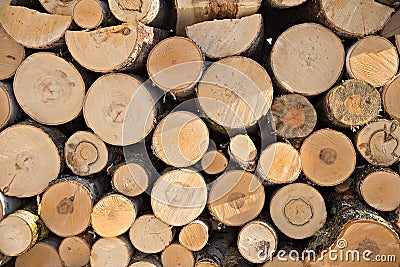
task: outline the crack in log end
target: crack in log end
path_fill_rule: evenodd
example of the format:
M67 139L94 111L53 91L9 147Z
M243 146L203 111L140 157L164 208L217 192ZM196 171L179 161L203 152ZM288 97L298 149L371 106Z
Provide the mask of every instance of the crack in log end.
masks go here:
M13 60L17 60L15 59L17 58L11 55L8 55L5 57Z
M125 10L132 11L136 11L141 13L142 11L143 4L143 0L118 0L118 2L117 2L120 9Z
M327 165L333 165L336 161L337 157L337 153L334 149L330 148L325 148L321 150L320 153L319 157L321 161L322 161Z
M229 205L231 208L239 210L240 209L244 206L245 202L245 194L244 194L240 192L232 192L234 193L230 193L228 197L228 201Z
M305 225L307 223L312 219L313 215L312 207L304 200L300 198L296 198L298 199L291 199L284 207L284 214L290 224L294 225L299 226Z
M239 6L238 0L211 0L208 7L206 14L207 17L211 17L217 19L231 19L236 18L238 10L238 4Z
M75 196L72 196L68 198L66 197L60 201L56 208L58 213L61 214L70 214L74 212L74 208L73 204L74 202Z

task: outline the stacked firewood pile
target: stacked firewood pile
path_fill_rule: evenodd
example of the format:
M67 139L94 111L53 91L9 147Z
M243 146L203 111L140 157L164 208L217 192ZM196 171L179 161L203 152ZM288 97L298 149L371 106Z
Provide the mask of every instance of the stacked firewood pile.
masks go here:
M400 181L399 170L400 150L400 88L399 61L400 39L400 1L393 0L219 0L0 0L0 265L36 267L50 266L136 267L333 266L400 266Z

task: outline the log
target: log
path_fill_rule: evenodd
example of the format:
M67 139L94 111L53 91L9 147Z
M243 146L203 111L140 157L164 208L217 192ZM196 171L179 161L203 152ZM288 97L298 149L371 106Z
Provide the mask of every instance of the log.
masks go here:
M273 92L272 83L265 69L255 61L241 56L235 56L222 59L212 64L204 74L197 88L197 99L199 107L207 118L211 128L221 131L237 131L240 129L254 127L261 117L265 116L271 105Z
M365 266L369 264L363 256L363 252L371 261L375 260L376 255L393 255L397 260L400 255L400 241L398 236L387 222L380 216L361 206L352 206L340 212L320 231L313 238L309 243L308 248L318 252L325 249L325 257L314 264L312 261L310 266L336 266L347 261L344 256L342 261L338 260L334 261L327 257L331 250L336 250L345 255L350 255L351 266ZM397 266L398 262L386 262L384 266ZM359 251L359 257L355 254L351 255L351 251ZM365 254L368 249L371 253ZM317 257L319 259L320 253Z
M155 183L151 192L151 205L155 216L167 224L173 226L182 226L189 223L198 217L206 206L207 198L207 191L206 184L203 178L199 173L186 169L179 169L166 172Z
M353 128L363 125L377 118L381 109L381 100L379 92L370 84L364 81L351 79L345 81L331 89L320 101L318 106L321 113L321 119L330 124L338 127Z
M221 1L207 0L196 1L192 0L175 0L175 6L177 14L176 31L176 35L184 35L185 31L185 27L204 21L210 21L216 19L228 19L239 18L255 14L258 10L261 4L261 0L241 0L235 1L225 0Z
M260 213L264 205L265 199L265 193L264 188L256 176L248 172L239 170L234 170L232 171L226 172L220 176L216 182L212 184L209 194L209 199L208 208L212 216L222 223L229 226L240 226L256 218Z
M90 257L90 265L93 267L116 266L127 267L133 254L133 248L128 239L123 236L118 237L106 238L101 238L96 241L93 246Z
M61 15L72 16L75 5L80 1L78 0L70 0L66 1L60 0L39 0L41 4L45 10L52 14L57 14Z
M67 29L70 27L73 17L60 15L40 13L40 12L23 7L17 6L0 6L0 23L8 34L19 43L27 48L40 49L50 48L58 46L62 43L62 38ZM46 26L48 25L53 25L50 27Z
M16 258L15 267L22 267L26 266L39 267L46 266L63 267L61 259L58 253L58 247L61 242L60 238L55 236L51 236L39 242L27 252L21 255Z
M397 121L385 120L378 120L370 123L364 127L357 133L356 140L356 146L362 157L368 161L371 165L389 166L395 163L399 160L400 154L399 139L400 141L400 129Z
M25 56L25 50L23 46L15 41L12 37L8 35L6 31L0 25L0 41L1 39L0 48L0 80L4 80L12 77L20 64L24 60Z
M108 0L109 7L114 16L120 21L125 22L138 21L144 24L167 29L169 30L170 25L170 4L168 1L156 0L137 0L133 1L121 0Z
M194 256L192 252L181 245L177 243L169 245L162 253L161 256L161 260L163 267L173 267L177 266L194 267L195 259L194 261Z
M227 19L202 22L186 27L186 36L194 41L202 50L206 57L213 59L219 59L230 56L241 55L250 57L256 60L259 58L263 48L264 42L264 27L261 14L253 14L255 15L248 16L238 19Z
M289 139L299 138L303 138L309 135L314 129L316 125L317 121L317 114L315 109L308 99L302 95L296 94L289 94L287 95L283 95L274 99L271 107L271 111L273 116L276 130L276 134L281 137Z
M309 185L301 183L294 183L285 186L277 190L272 196L269 210L272 219L277 228L284 234L289 237L295 239L304 239L312 236L320 229L324 226L327 217L327 213L324 199L318 191L313 187Z
M228 248L224 255L223 261L222 262L222 266L239 267L251 267L250 263L242 257L238 250L235 246L232 246Z
M101 0L80 0L74 5L73 12L72 16L75 23L80 27L86 29L92 29L97 28L106 22L110 17L110 11L107 3Z
M358 178L358 184L357 188L359 193L362 198L368 205L377 210L386 212L395 210L400 204L400 196L398 193L400 189L400 176L396 173L388 169L384 169L380 170L365 170Z
M400 6L400 1L396 0L378 0L376 1L386 5L395 7L395 8Z
M182 228L179 234L179 243L186 248L192 251L199 251L206 246L207 242L208 244L209 235L212 229L211 228L209 222L203 219L199 218L184 226Z
M211 238L209 242L209 246L206 247L201 251L197 254L196 267L222 267L223 258L225 254L229 247L234 241L236 232L232 228L228 228L220 232L215 233Z
M4 264L8 263L11 259L12 261L13 257L8 256L1 253L0 254L0 266L8 266ZM9 264L9 266L13 266L11 265ZM1 1L0 4L1 6Z
M112 185L115 190L120 193L129 197L134 197L140 195L148 189L150 185L151 178L145 168L144 168L139 164L133 162L129 163L123 163L117 166L112 172Z
M24 200L20 198L5 196L0 190L0 221L2 220L6 217L22 207L24 203Z
M108 164L112 162L113 157L112 152L112 148L109 150L102 140L96 135L90 132L86 131L78 131L71 135L65 144L65 161L67 165L71 170L75 174L79 176L89 176L98 173L104 169L105 169Z
M23 116L22 110L20 108L15 98L13 89L11 84L7 83L0 82L0 106L2 107L0 111L0 129L6 128L7 127L15 123L20 120Z
M190 112L184 111L177 111L169 114L158 124L154 132L152 140L152 148L155 155L167 164L176 167L186 167L191 166L198 162L206 152L209 144L209 132L205 123L196 115Z
M397 75L383 87L382 93L381 98L382 96L382 102L384 109L385 112L392 118L396 120L400 120L400 107L397 103L396 99L400 96L399 92L400 86L400 75Z
M399 21L400 17L400 12L398 11L396 11L387 22L382 30L380 35L386 38L389 38L396 35L400 34L400 25Z
M207 152L206 152L200 161L200 166L202 171L209 175L214 175L222 173L227 168L228 164L228 160L224 154L220 151L216 150L211 150Z
M268 0L267 2L273 7L282 9L295 7L300 5L306 2L308 0Z
M65 136L55 129L42 126L32 122L25 122L12 126L0 132L0 149L3 155L0 159L0 189L6 196L29 197L37 195L44 191L52 180L56 179L63 169L63 149L62 145L65 140Z
M270 184L276 184L291 183L295 181L300 174L301 170L301 160L300 156L298 152L294 147L286 143L278 142L270 145L262 151L257 167L256 171L256 175L262 179L263 183Z
M85 83L77 69L70 63L52 53L46 52L42 52L33 54L23 61L19 68L16 70L13 86L16 99L23 110L27 114L33 119L40 123L48 125L57 125L66 123L76 118L81 113L85 92Z
M85 266L89 264L90 258L91 248L94 242L94 236L87 232L85 232L77 236L73 236L63 239L59 247L58 251L61 259L64 265L68 267L76 267Z
M174 234L174 232L170 226L163 222L152 214L147 214L141 216L134 221L129 231L129 237L131 242L135 248L144 253L158 253L164 250L172 241Z
M203 65L203 58L201 50L194 42L187 38L174 36L163 40L157 44L155 46L149 53L147 61L147 71L152 82L164 91L168 92L178 99L186 99L194 96L195 92L194 87L202 75Z
M301 94L307 96L317 95L326 91L334 85L341 75L344 63L345 53L343 45L340 39L330 30L318 24L312 23L304 23L293 26L281 34L276 41L271 51L270 58L270 65L277 83L282 90L288 92Z
M271 259L277 248L278 238L277 234L274 228L268 223L262 220L257 220L250 222L243 227L239 233L237 242L237 246L240 253L246 260L252 263L262 263L267 261Z
M122 195L118 194L111 194L102 198L93 208L91 216L91 225L96 233L102 237L115 237L120 235L126 232L130 228L137 217L139 212L141 211L143 203L140 198L130 199Z
M346 38L355 38L373 34L382 29L395 9L379 3L374 0L369 0L361 2L357 1L346 0L342 2L338 0L314 0L315 7L319 7L318 11L314 9L314 14L318 14L319 20L338 34Z
M399 65L399 57L397 53L396 48L388 39L380 36L369 36L359 40L350 47L347 53L346 60L346 69L349 77L365 81L376 87L380 87L384 85L396 75Z
M228 153L231 159L236 165L245 170L251 172L255 171L256 165L257 153L257 149L252 140L248 135L240 134L231 138L228 149Z
M37 214L37 208L33 206L27 206L22 210L18 210L8 216L0 222L0 252L8 256L15 256L22 255L34 246L39 241L45 238L49 232L45 225Z
M333 186L339 184L347 179L354 171L356 164L356 154L352 143L348 137L342 133L331 129L326 128L315 132L305 139L300 150L300 154L302 165L302 171L309 180L318 185L323 186Z
M167 31L143 25L141 22L131 22L126 24L98 29L93 31L67 31L65 35L66 44L70 53L77 62L85 68L95 72L101 72L105 73L113 71L118 71L138 69L144 67L149 51L160 41L170 35Z
M41 217L48 228L54 233L62 237L66 237L81 234L89 225L93 206L106 191L107 184L105 179L100 177L93 179L84 179L72 176L63 176L47 189L45 193L43 194L39 212Z
M95 81L88 90L84 103L83 110L83 114L87 125L105 142L112 145L121 146L129 145L140 141L147 136L153 128L157 114L156 99L151 95L150 88L146 86L142 86L142 78L120 73L111 73L102 76ZM136 127L128 127L127 125L134 122Z

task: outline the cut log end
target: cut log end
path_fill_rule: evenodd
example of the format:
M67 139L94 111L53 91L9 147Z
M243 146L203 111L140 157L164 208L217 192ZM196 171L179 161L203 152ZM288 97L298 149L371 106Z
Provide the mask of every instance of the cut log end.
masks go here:
M261 154L258 164L257 169L257 174L266 181L264 182L276 184L286 183L290 183L296 180L300 174L301 168L301 159L299 154L296 149L292 146L285 143L277 142L267 147Z
M132 197L137 196L144 192L148 188L149 184L149 177L144 168L138 164L134 163L129 163L119 166L114 172L112 178L112 182L115 189L120 193L127 196Z
M323 130L316 131L305 140L300 150L300 154L302 165L302 169L307 178L318 185L325 186L333 186L339 184L348 178L354 171L356 163L356 153L351 141L347 136L340 132L330 129L321 129Z
M136 219L133 224L129 231L129 236L131 241L135 248L142 252L147 253L158 253L164 250L171 242L173 238L173 232L171 227L157 218L153 215L147 214L149 215L144 215Z
M44 266L49 265L47 266L62 267L63 265L61 259L56 248L49 244L43 242L39 242L31 249L27 252L21 255L16 258L15 266L18 267L30 266L35 267Z
M62 0L39 0L42 5L49 13L62 15L71 16L72 16L75 5L80 1L78 0L66 0L68 1Z
M193 171L182 169L170 171L161 176L155 183L151 193L151 205L154 213L159 219L168 224L174 226L181 226L189 223L198 217L205 207L207 200L207 190L205 182L201 175Z
M48 48L57 45L72 22L72 18L70 16L66 16L51 14L40 13L40 12L19 6L0 6L0 23L8 34L19 43L26 47L35 49ZM48 25L53 25L50 27L46 26Z
M156 112L155 102L146 87L142 86L139 80L129 75L118 73L110 73L102 76L94 82L88 91L84 103L83 112L86 123L104 142L117 146L128 145L138 142L147 136L148 133L153 129L156 116ZM135 122L135 127L127 127L130 122Z
M153 135L152 146L153 150L157 157L169 165L177 167L187 167L192 165L199 161L206 152L209 144L209 132L206 125L199 117L192 113L184 111L178 111L169 114L158 124Z
M206 116L218 125L226 130L230 130L246 128L255 125L260 118L265 115L271 106L273 90L271 81L265 69L256 62L248 58L237 56L222 59L214 63L208 68L198 86L197 90L197 94L199 105Z
M189 39L181 37L172 37L164 40L157 44L150 52L147 62L147 70L151 80L159 87L165 91L169 92L178 98L185 98L195 94L193 87L201 77L203 66L202 52L194 42Z
M11 100L12 95L8 92L11 90L11 86L10 88L8 84L0 83L0 106L2 107L0 111L0 129L1 129L7 125L11 117L12 109L12 98Z
M90 255L91 249L90 245L82 238L78 236L74 236L72 237L68 237L64 239L61 243L59 247L59 254L62 261L66 266L84 266L88 264L90 259Z
M370 84L364 81L358 80L348 80L331 89L325 97L323 101L323 107L327 120L339 127L353 127L363 125L373 120L378 116L381 109L381 99L378 91Z
M345 53L343 45L340 39L332 32L328 29L318 24L312 23L306 23L293 26L280 35L275 43L271 52L270 61L272 70L277 81L281 88L288 92L297 93L310 96L322 93L329 89L340 77L344 63Z
M62 181L49 187L43 195L41 204L40 215L47 227L54 233L60 236L70 236L82 233L89 225L93 199L88 189L82 183L71 181Z
M346 68L350 77L364 81L376 87L380 87L384 85L396 75L399 65L399 57L395 46L390 41L383 37L379 36L369 36L360 40L353 45L347 53L346 62Z
M20 66L16 72L13 86L14 90L15 96L22 109L33 119L43 124L54 125L62 124L70 121L77 117L81 112L85 93L85 84L78 70L70 63L52 53L43 52L41 53L36 53L27 58Z
M161 260L164 267L169 267L182 266L193 267L195 262L194 258L193 253L181 245L179 244L172 244L166 248L162 253L161 256Z
M129 241L123 237L113 237L111 238L101 238L94 243L96 244L93 245L90 257L90 265L94 267L115 266L128 266L128 265L133 254L133 248Z
M0 148L4 156L0 160L0 188L5 195L23 197L30 197L42 193L51 181L57 178L62 167L61 158L61 152L50 136L43 130L32 125L22 124L18 124L5 129L0 134Z
M322 21L339 34L345 37L360 37L372 34L382 29L383 27L390 17L394 9L385 5L381 4L374 0L367 0L362 2L347 0L339 4L333 5L331 0L318 0L321 8ZM362 23L358 22L362 21Z
M19 66L25 57L25 50L23 46L15 41L14 39L10 37L4 29L0 25L0 40L2 40L0 44L0 80L3 80L12 77Z
M91 224L93 228L96 233L103 237L115 237L120 235L126 232L132 225L137 216L138 212L138 208L133 201L122 195L116 194L112 194L106 196L99 201L93 208L91 216Z
M125 0L109 0L108 2L111 11L116 18L121 21L126 22L135 21L139 21L145 24L151 23L156 17L159 12L163 12L165 10L160 10L160 0L135 0L131 1Z
M376 171L369 174L361 181L359 189L362 197L368 205L378 210L383 211L391 211L396 209L400 204L400 196L398 193L400 189L400 176L394 172L388 171Z
M217 59L237 55L245 54L253 57L257 51L258 52L262 43L258 40L263 34L263 24L262 17L259 13L254 15L248 16L238 19L231 19L208 21L192 25L186 28L186 35L197 44L208 58Z
M257 155L257 149L253 142L249 136L240 134L233 137L230 141L228 152L231 159L236 161L241 168L248 171L254 171L255 167L255 162Z
M290 139L295 138L302 138L308 136L312 132L316 125L317 121L317 115L316 111L313 106L306 97L296 94L288 94L290 95L285 95L275 98L272 104L271 108L272 116L273 114L277 135L282 137Z
M400 107L397 100L400 98L400 75L397 75L396 77L385 85L382 92L382 101L384 108L385 112L389 114L393 119L400 120Z
M256 176L248 172L236 170L225 173L219 177L212 187L209 194L209 201L208 208L213 216L219 221L230 226L240 226L252 220L259 215L264 205L265 197L265 192L263 187Z
M9 216L1 221L0 228L0 252L6 255L13 256L20 255L24 253L31 247L32 241L34 238L31 227L27 221L20 217L16 216ZM12 240L12 242L9 241Z
M270 210L271 217L277 227L286 235L295 239L303 239L314 235L324 224L326 220L327 214L324 199L316 189L306 184L294 183L283 187L276 192L271 199Z
M108 160L108 150L104 142L95 135L89 132L80 131L73 134L67 141L65 145L65 159L66 163L73 173L80 176L88 176L99 172L105 168L107 164Z
M244 226L240 232L238 238L237 243L238 249L242 256L247 260L252 263L262 263L266 261L271 259L273 254L277 250L278 239L277 234L273 227L267 223L263 221L252 221Z
M212 175L221 173L226 169L228 165L228 161L224 154L219 151L215 150L213 150L204 154L203 158L201 160L201 169L206 173Z
M370 163L374 165L389 166L393 164L399 160L400 154L399 139L400 141L400 129L397 121L383 120L370 123L359 131L356 138L356 146L361 155Z
M179 240L180 244L184 246L186 248L192 251L199 251L204 247L205 247L208 241L209 237L209 227L206 223L201 220L195 220L182 228L179 234Z
M104 20L106 19L105 15L104 4L99 0L79 0L75 5L73 11L73 18L75 22L79 27L87 29L91 29L99 27Z

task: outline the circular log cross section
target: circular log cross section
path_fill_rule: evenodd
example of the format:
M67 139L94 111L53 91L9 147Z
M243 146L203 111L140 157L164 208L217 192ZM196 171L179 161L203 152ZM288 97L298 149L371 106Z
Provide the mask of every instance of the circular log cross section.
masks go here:
M248 58L236 56L222 59L214 63L208 68L200 82L197 89L197 94L199 105L207 117L217 124L216 128L231 129L243 129L255 125L260 118L265 115L271 106L273 90L271 81L265 69L256 62Z
M356 163L356 154L352 143L348 137L342 133L331 129L323 129L315 132L308 137L301 146L300 154L303 172L308 179L321 186L333 186L341 183L347 179L354 171Z
M155 216L167 224L174 226L182 226L189 223L198 217L206 206L207 198L207 191L206 184L202 176L194 171L183 169L178 169L166 173L159 178L154 185L151 194L151 205Z
M271 200L270 209L271 218L280 231L289 237L296 239L303 239L314 235L325 223L327 215L324 199L316 189L306 184L298 183L292 183L294 184L287 185L276 191Z
M343 45L340 39L332 32L328 29L318 24L312 23L306 23L293 26L280 35L273 46L270 57L270 61L271 67L277 82L284 90L293 93L297 93L308 96L316 95L325 92L339 79L344 65L345 53Z

